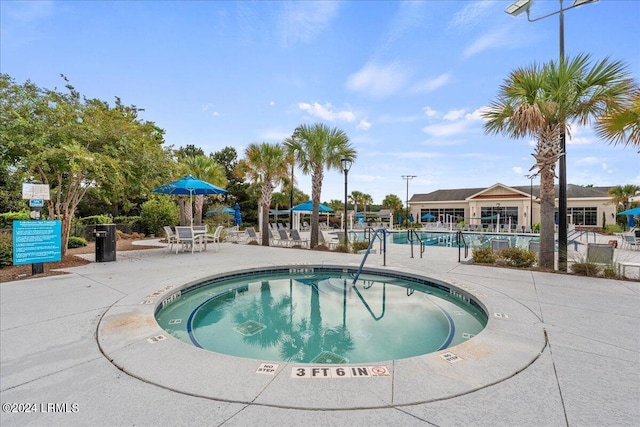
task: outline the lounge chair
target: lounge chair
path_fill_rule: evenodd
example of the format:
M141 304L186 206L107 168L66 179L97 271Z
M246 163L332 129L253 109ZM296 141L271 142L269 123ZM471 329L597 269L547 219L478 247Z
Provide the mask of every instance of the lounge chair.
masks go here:
M202 251L203 241L204 234L195 234L192 227L178 226L176 229L176 244L177 242L176 255L180 247L184 250L191 249L192 254L194 252L197 245L200 252Z
M249 243L253 241L257 243L258 243L258 237L253 227L249 227L245 229L246 236L246 243Z
M173 249L173 244L177 243L177 238L170 226L164 226L163 228L167 237L168 246L167 247L169 252Z
M318 238L318 243L319 245L324 244L330 249L334 249L338 246L338 242L336 241L330 240L326 240L322 231L319 231Z
M309 247L309 240L307 239L303 239L300 235L299 231L295 229L292 229L290 233L291 233L291 244L293 245L297 245L305 247Z
M279 237L277 243L282 246L284 245L289 246L290 246L291 241L285 229L278 229L278 233Z

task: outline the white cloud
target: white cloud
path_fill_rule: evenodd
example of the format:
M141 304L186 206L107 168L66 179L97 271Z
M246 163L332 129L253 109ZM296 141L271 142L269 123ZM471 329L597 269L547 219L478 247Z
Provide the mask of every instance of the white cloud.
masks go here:
M328 29L331 23L337 14L340 3L336 2L322 1L324 2L288 2L284 3L284 9L282 19L280 23L282 36L285 45L297 43L308 43L317 37L324 31Z
M351 91L363 93L374 98L383 98L388 97L398 92L405 86L410 74L406 67L398 63L394 63L383 65L368 63L362 69L348 77L346 84L346 88Z
M371 123L364 119L362 120L361 120L357 126L358 129L366 131L370 129L371 127Z
M482 0L469 3L463 9L456 13L450 22L448 27L455 29L466 28L475 26L476 23L480 21L485 12L491 7L494 1Z
M306 112L312 116L321 118L321 119L333 122L354 122L356 118L355 114L350 111L335 111L333 107L329 102L322 105L315 101L313 104L305 103L299 103L298 108Z
M590 156L592 157L585 157L577 160L574 162L578 165L597 165L602 160L597 157Z
M463 57L468 58L483 52L483 51L499 47L503 47L512 44L512 41L506 27L502 27L483 35L475 41L463 51Z
M275 101L271 100L269 103L270 106L274 106L275 105Z
M445 85L451 81L451 74L446 73L432 79L423 80L416 83L411 87L412 91L417 93L424 92L432 92L441 87Z
M520 167L517 166L512 168L513 172L519 175L522 175L524 173L524 169Z
M427 106L423 108L423 110L424 114L428 117L436 117L438 116L438 112L430 107L431 106Z
M426 133L431 136L438 137L445 137L464 133L470 123L466 121L457 121L450 123L429 125L422 128L422 131Z
M464 117L465 113L465 109L462 109L458 110L451 110L444 115L443 119L445 120L452 121L457 120Z

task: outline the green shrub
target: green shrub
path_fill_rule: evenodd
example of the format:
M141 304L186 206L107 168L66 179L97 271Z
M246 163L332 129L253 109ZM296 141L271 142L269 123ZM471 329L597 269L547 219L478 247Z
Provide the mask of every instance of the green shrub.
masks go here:
M359 251L367 249L369 245L369 241L357 241L351 243L351 247L353 252L356 253Z
M0 228L4 228L12 226L14 220L30 220L30 211L26 209L18 212L9 212L0 214Z
M141 218L140 216L117 216L113 218L113 223L118 224L124 224L133 225L139 222L140 222Z
M13 261L13 241L11 233L6 233L0 232L0 268L11 266Z
M179 209L171 199L166 197L154 198L144 203L141 208L141 222L144 228L145 234L154 234L158 236L164 235L163 226L172 226L178 223L179 219Z
M535 263L536 259L536 252L513 247L499 250L496 257L504 259L507 266L521 268L529 268Z
M112 220L109 216L105 215L95 215L93 216L85 217L79 219L80 223L87 225L94 224L108 224L112 223Z
M67 246L69 249L87 246L87 241L83 238L74 236L70 236L68 240L68 242Z
M612 279L618 277L618 273L614 265L608 264L606 265L605 265L602 271L602 273L603 277Z
M492 249L487 247L488 248L474 248L472 251L472 258L475 263L491 264L495 263L497 258L496 253Z
M614 233L619 233L623 232L623 231L622 227L618 224L611 224L607 225L605 230L606 234L611 235L616 234Z
M571 269L573 273L579 275L583 276L596 277L600 274L601 268L598 264L592 262L588 262L576 262L571 265Z

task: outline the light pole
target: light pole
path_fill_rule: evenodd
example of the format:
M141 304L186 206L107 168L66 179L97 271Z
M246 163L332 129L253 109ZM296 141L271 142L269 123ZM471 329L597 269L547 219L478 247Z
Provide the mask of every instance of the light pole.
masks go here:
M567 187L566 178L566 140L565 123L563 119L561 125L559 147L560 151L559 158L559 197L558 208L559 212L558 225L558 267L560 271L567 271L567 196L566 191ZM533 0L519 0L505 8L505 12L513 16L517 16L526 11L528 22L535 22L554 15L559 15L559 56L561 64L564 60L564 12L584 4L594 3L599 0L574 0L573 5L567 8L563 8L563 0L559 0L560 4L559 10L540 17L534 18L530 18L530 10Z
M416 177L415 175L402 175L402 179L406 180L406 216L407 228L409 228L409 211L408 196L409 180L410 180Z
M533 227L532 217L533 203L533 179L538 176L536 175L538 174L533 174L529 175L525 175L526 178L530 179L530 201L529 216L530 228L532 231Z
M344 173L344 180L345 178L344 185L344 244L348 246L348 237L347 218L348 184L348 173L352 165L352 160L347 158L342 158L341 163L342 169Z

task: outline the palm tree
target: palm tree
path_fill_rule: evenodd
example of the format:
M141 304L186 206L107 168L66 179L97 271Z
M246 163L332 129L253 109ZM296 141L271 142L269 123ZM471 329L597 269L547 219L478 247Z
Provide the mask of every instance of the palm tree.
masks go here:
M574 121L585 126L591 119L599 117L609 111L614 111L624 104L625 97L633 89L633 82L625 66L619 61L602 60L591 67L590 55L579 55L572 59L566 59L541 65L533 65L513 71L500 87L497 100L492 102L483 116L485 120L485 132L491 134L502 134L515 138L530 136L538 139L533 155L535 163L531 170L537 169L540 177L541 234L539 267L554 269L555 190L554 183L556 163L561 155L560 148L560 138L567 123Z
M634 196L635 196L638 191L640 191L640 185L628 184L626 185L619 185L611 188L607 193L612 197L610 202L618 207L622 207L622 209L617 209L617 211L625 210L629 208L629 199Z
M638 87L630 93L628 101L620 108L615 108L598 118L596 126L597 135L601 138L608 140L614 144L634 145L640 147L640 87Z
M353 190L348 196L348 200L354 204L354 215L357 214L358 204L361 203L363 194L362 192Z
M269 229L268 225L269 217L269 209L274 188L281 184L287 175L287 166L285 152L280 144L269 144L264 142L260 144L253 143L248 146L245 151L245 158L240 162L239 169L249 180L261 186L261 193L259 199L259 204L262 209L262 227L261 234L263 246L269 246Z
M398 196L393 194L388 194L384 199L382 203L382 208L390 209L393 215L391 220L393 223L393 217L397 212L401 212L403 204L402 200Z
M371 195L364 193L363 192L361 199L361 201L363 205L363 213L366 221L366 208L367 204L372 205L373 203L373 199Z
M223 188L226 187L227 181L225 169L212 158L204 155L196 155L183 158L183 164L189 173L197 178ZM201 225L203 216L203 208L205 199L205 195L196 195L195 200L194 224Z
M328 169L341 169L341 159L346 158L353 161L356 157L356 151L351 145L347 136L343 131L336 128L330 128L324 124L318 123L313 125L302 125L296 128L292 138L288 138L285 142L287 149L294 154L295 159L304 174L311 174L312 182L312 195L313 209L311 219L311 226L310 247L314 248L318 243L319 225L319 207L325 166Z

